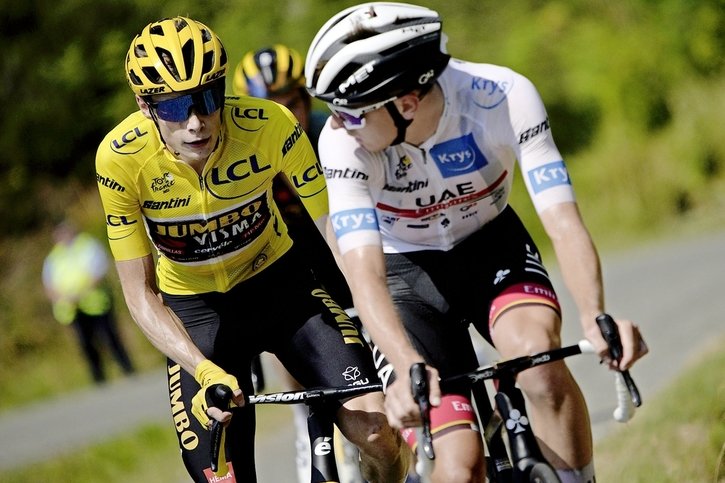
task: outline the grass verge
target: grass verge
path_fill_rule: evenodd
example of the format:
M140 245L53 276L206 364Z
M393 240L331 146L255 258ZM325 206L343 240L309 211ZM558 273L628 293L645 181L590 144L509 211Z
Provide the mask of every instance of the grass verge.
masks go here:
M725 463L722 458L725 447L725 380L722 376L725 372L725 353L722 349L725 338L712 345L713 349L686 371L671 385L642 407L638 415L631 422L596 445L597 483L621 482L634 483L725 482Z

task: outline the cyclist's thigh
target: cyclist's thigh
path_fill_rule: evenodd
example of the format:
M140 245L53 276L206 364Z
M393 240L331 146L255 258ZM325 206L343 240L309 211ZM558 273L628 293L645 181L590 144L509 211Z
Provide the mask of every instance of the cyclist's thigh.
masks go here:
M555 314L560 310L558 300L537 247L530 235L513 210L509 206L495 219L465 240L448 253L448 264L456 268L454 276L449 276L445 285L454 308L472 321L477 330L492 343L500 319L514 307L524 307L532 304L546 306Z
M479 433L472 430L465 431L453 431L436 437L433 442L436 457L432 476L434 481L449 481L449 475L457 475L466 474L466 481L483 483L485 479L484 474L484 454L482 441ZM463 481L465 478L457 478L457 481Z
M304 295L312 304L314 309L311 314L309 308L300 314L308 317L292 337L285 340L276 341L271 349L294 378L305 387L363 385L378 382L370 349L357 325L353 323L342 308L321 288L312 288ZM309 302L302 304L309 307ZM298 305L296 309L300 313Z
M543 302L534 300L533 302L525 305L517 305L502 313L497 319L491 333L495 347L502 357L507 359L524 355L528 355L562 346L561 345L560 333L561 321L557 312Z
M385 255L388 268L388 285L395 305L411 341L416 349L423 356L427 363L437 368L442 378L474 369L477 365L477 360L468 329L467 324L451 312L448 302L432 279L424 264L419 263L421 257L437 257L436 253L427 252L415 260L406 254ZM380 371L383 366L377 366Z

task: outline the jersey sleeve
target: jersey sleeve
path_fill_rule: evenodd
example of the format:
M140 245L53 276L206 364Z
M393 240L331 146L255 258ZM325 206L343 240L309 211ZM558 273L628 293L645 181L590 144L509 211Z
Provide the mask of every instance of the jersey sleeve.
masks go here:
M328 188L328 194L330 209L330 219L335 232L339 248L342 254L354 248L367 245L383 246L374 203L370 190L371 185L381 180L383 175L377 168L372 155L358 146L357 142L342 129L332 130L329 119L320 135L319 147L320 158Z
M322 169L308 137L298 121L290 111L282 107L283 111L290 123L282 123L286 126L289 125L294 127L283 137L284 141L281 150L283 165L282 172L286 175L312 219L316 221L328 213L327 191Z
M517 143L516 151L525 184L536 210L540 213L552 205L576 200L566 165L554 141L547 113L541 97L533 84L525 76L515 75L515 85L509 97L510 116Z
M134 187L133 173L123 162L125 155L114 152L109 146L114 140L107 137L98 149L96 157L96 172L97 182L106 220L107 234L111 251L115 260L120 261L143 257L151 253L151 246L147 236L139 201L139 196Z

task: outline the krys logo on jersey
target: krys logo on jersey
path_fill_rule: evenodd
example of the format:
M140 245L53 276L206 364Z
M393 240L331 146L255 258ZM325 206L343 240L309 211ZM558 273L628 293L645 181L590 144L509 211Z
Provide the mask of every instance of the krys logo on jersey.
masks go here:
M545 190L562 185L571 185L571 181L567 170L563 160L560 160L529 170L527 174L530 184L535 193L539 193Z
M487 165L488 161L477 145L472 134L469 134L438 144L430 149L430 153L444 178L452 177L477 171Z
M233 253L252 243L263 231L271 219L271 212L264 192L257 197L218 213L208 215L206 219L169 220L157 220L147 217L149 233L157 248L171 260L181 263L190 263L203 261Z

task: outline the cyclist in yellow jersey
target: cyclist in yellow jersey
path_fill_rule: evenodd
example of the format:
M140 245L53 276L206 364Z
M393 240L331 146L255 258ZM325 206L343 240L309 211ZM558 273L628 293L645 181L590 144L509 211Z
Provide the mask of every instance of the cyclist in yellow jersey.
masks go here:
M150 341L168 357L168 379L172 414L184 462L194 481L207 482L217 476L210 471L208 425L211 417L227 423L225 451L231 481L256 481L254 462L254 410L250 406L236 415L208 406L207 389L214 384L225 384L233 389L235 404L243 405L243 393L251 393L250 360L263 351L273 352L302 386L363 385L377 377L368 348L340 308L314 279L314 267L292 242L272 195L272 179L280 172L288 178L315 223L323 227L327 217L326 185L306 134L288 109L270 101L249 97L225 98L226 53L219 39L205 24L182 16L150 23L132 41L126 60L126 74L139 108L109 133L99 147L96 161L97 179L107 221L108 237L130 313ZM403 481L409 453L384 417L381 392L346 400L338 414L338 427L361 449L361 468L370 481Z

